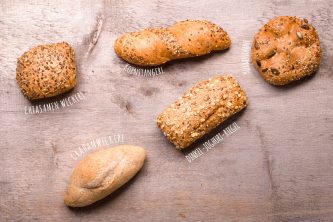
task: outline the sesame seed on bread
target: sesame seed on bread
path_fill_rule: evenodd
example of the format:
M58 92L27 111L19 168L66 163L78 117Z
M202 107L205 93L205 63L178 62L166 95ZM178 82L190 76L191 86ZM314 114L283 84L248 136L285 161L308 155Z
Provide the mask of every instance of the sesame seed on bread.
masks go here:
M35 46L26 52L17 60L16 79L19 86L24 95L30 100L33 100L51 97L61 94L70 90L76 85L76 65L74 55L74 51L67 42Z

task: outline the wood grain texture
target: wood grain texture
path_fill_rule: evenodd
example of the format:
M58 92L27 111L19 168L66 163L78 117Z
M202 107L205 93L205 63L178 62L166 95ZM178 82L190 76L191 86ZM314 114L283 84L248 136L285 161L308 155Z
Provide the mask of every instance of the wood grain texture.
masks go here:
M207 1L194 0L176 1L147 0L117 1L99 1L3 0L0 6L0 120L1 124L0 155L0 221L220 221L272 222L293 221L333 221L333 79L332 75L333 47L333 2L328 0L284 1L253 0L240 2L211 0ZM236 121L240 129L215 147L192 163L188 163L183 153L174 149L156 126L155 118L164 108L195 83L216 74L233 73L247 93L250 104L243 113L230 121ZM231 37L232 47L228 51L198 58L172 62L163 66L164 74L150 78L131 75L124 72L126 63L115 55L112 44L119 34L152 26L165 26L188 18L209 20L223 27ZM319 71L311 77L286 87L275 87L266 83L249 63L249 45L258 29L271 18L278 15L294 15L307 18L318 31L323 48L322 63ZM100 203L84 209L74 210L67 208L63 203L63 196L71 172L78 160L71 159L71 154L79 145L101 137L115 134L124 134L125 143L146 147L148 159L142 170L129 184ZM79 92L85 93L85 99L74 105L52 112L34 115L24 115L24 107L32 104L24 98L16 84L15 75L17 57L34 45L61 41L67 41L73 45L78 63L78 85L73 91L62 97L41 102L54 101ZM217 130L222 130L226 123Z

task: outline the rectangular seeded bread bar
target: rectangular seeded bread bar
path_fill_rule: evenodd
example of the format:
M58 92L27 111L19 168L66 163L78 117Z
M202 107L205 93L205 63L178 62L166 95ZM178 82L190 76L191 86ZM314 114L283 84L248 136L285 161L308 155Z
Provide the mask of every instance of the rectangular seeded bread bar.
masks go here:
M231 116L245 108L247 103L247 97L235 78L226 74L225 76L215 76L207 80L200 82L189 90L180 98L163 111L157 118L157 124L161 129L166 137L175 145L177 149L184 149L219 125Z

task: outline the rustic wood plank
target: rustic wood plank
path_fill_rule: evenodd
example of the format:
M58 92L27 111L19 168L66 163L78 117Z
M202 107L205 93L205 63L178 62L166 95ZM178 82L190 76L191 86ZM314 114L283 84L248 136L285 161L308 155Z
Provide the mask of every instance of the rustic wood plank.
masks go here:
M333 221L333 215L333 92L332 83L333 39L332 2L327 0L287 1L260 1L252 0L244 2L187 0L183 1L138 0L132 1L78 1L6 0L0 4L0 75L0 119L1 123L0 158L0 221L230 221L303 221ZM241 114L228 122L236 121L240 129L190 164L185 157L186 153L179 152L168 143L155 124L155 118L165 107L196 82L218 73L230 73L235 75L247 92L250 106ZM198 58L173 62L163 67L164 74L153 77L134 76L123 71L127 63L116 57L113 49L113 40L122 33L152 26L168 25L188 18L207 19L219 24L230 34L233 45L229 51ZM318 29L323 49L323 60L320 70L312 77L290 86L281 88L273 87L266 83L248 62L248 52L253 36L262 24L277 15L295 15L305 17ZM126 186L100 203L84 209L71 210L61 202L70 174L77 161L70 156L80 145L105 136L124 134L124 142L147 147L148 159L142 171ZM72 92L54 99L31 103L23 97L16 84L15 78L16 58L26 50L34 45L65 40L71 43L75 49L79 72L78 85ZM51 112L33 115L24 114L24 107L58 101L79 92L85 94L85 99L71 106ZM224 125L196 144L200 145L228 125ZM98 42L93 36L99 32Z

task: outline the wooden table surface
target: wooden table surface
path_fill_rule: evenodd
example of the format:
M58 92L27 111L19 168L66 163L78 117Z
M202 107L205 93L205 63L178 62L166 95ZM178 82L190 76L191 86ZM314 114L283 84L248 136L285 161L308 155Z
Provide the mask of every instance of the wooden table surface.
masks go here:
M272 222L293 221L333 221L333 42L333 2L329 0L260 0L241 1L163 0L94 1L82 0L61 1L41 0L2 0L0 7L0 133L0 221L234 221ZM232 119L195 145L193 149L200 147L230 124L236 122L239 129L189 164L185 157L191 151L179 152L168 142L155 124L155 118L162 110L196 82L224 72L235 75L248 95L249 105L246 110ZM125 72L126 63L115 55L113 48L114 39L123 33L154 26L165 26L184 19L207 19L223 27L229 34L232 40L231 50L198 58L172 62L162 67L165 73L152 77L137 76ZM318 31L323 49L321 69L311 77L285 87L275 87L266 83L249 63L249 49L253 36L262 25L276 15L294 15L307 18ZM116 135L124 136L120 142L142 146L147 149L148 157L143 168L134 179L121 189L97 204L81 209L69 209L63 203L63 195L72 170L79 160L73 159L73 153L85 144L100 138ZM67 41L74 47L78 66L78 85L71 93L53 99L30 103L20 92L15 79L16 59L33 45ZM37 114L27 114L25 109L70 97L79 92L84 94L84 99L74 104L54 111Z

